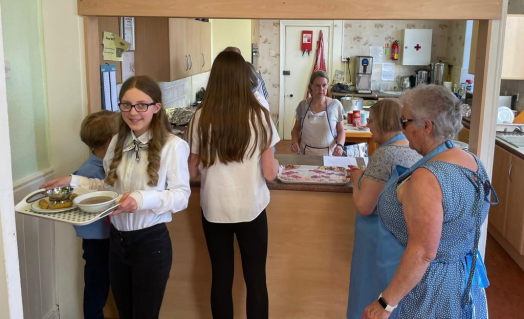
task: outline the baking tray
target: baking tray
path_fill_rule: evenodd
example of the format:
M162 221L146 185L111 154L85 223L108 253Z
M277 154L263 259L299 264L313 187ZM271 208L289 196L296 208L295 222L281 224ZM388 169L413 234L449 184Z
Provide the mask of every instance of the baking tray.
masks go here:
M281 182L287 184L298 184L319 185L323 185L342 186L347 185L350 181L350 179L346 172L345 180L340 181L335 181L331 182L321 178L321 176L330 173L329 175L337 174L339 176L337 173L341 173L340 168L327 167L323 166L295 165L291 165L285 168L278 174L277 179ZM285 175L293 172L297 172L296 176L301 176L303 179L289 180ZM314 176L320 176L319 181L310 179Z
M48 213L38 212L31 210L32 203L27 203L26 200L31 194L29 194L15 206L15 211L18 213L35 217L71 224L77 226L82 226L90 224L109 215L116 209L117 205L98 213L86 213L81 210L76 208L63 212L58 213L49 211ZM91 190L81 189L83 188L77 188L72 192L81 195L92 191Z

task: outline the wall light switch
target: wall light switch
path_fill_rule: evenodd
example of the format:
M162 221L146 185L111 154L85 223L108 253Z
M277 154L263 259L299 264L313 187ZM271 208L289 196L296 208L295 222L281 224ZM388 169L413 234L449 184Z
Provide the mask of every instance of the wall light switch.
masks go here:
M4 61L5 65L5 76L6 78L10 78L11 76L11 68L10 61L6 60Z

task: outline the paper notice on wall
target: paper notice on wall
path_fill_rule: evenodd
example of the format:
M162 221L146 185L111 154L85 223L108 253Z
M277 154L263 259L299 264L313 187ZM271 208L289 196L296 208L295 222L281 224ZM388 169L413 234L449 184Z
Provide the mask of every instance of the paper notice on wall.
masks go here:
M383 62L383 48L380 46L370 46L369 48L370 54L373 58L373 64L379 64Z
M394 81L395 77L395 64L393 63L383 63L382 66L382 71L381 80L384 81Z
M104 32L103 37L103 59L110 61L123 61L123 53L130 47L130 43L124 40L117 35L110 32Z
M119 112L118 102L117 89L117 85L116 64L106 64L101 66L101 85L102 93L101 91L102 99L102 109L112 111Z

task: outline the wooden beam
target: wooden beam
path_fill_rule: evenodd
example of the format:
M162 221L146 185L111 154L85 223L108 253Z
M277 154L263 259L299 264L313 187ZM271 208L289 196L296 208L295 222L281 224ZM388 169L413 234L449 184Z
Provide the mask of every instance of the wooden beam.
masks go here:
M101 110L101 101L100 78L100 58L99 53L100 49L99 45L98 24L98 17L84 17L84 34L85 52L86 66L88 113L90 114Z
M489 59L491 32L491 27L492 21L487 20L479 21L479 23L475 63L475 87L472 104L472 110L469 147L471 151L478 155L482 150L482 145L480 137L482 134L484 118L484 114L486 107L486 97L487 93L486 88L487 84L487 76Z
M341 19L346 20L353 19L357 20L366 19L390 19L394 20L425 19L433 20L500 19L503 0L442 0L438 1L430 0L370 0L366 1L358 0L263 0L202 0L198 1L186 0L78 0L78 14L86 16L139 16L162 17L246 18L257 19L325 19L330 20Z

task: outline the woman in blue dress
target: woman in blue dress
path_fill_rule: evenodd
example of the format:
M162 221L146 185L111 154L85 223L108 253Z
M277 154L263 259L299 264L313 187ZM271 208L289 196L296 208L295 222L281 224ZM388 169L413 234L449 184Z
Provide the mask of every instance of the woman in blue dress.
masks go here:
M370 129L374 142L380 146L369 159L369 162L365 170L355 167L351 167L351 178L354 182L353 193L353 200L357 211L355 225L355 237L353 251L347 314L347 319L361 318L365 307L374 300L381 291L370 285L375 275L373 265L375 261L375 254L378 226L378 217L376 210L379 195L390 178L397 165L408 167L418 161L421 157L418 153L409 148L409 142L403 134L400 120L402 108L397 99L385 99L376 103L371 109L367 125Z
M382 289L382 293L365 310L362 318L488 318L485 290L488 284L484 266L478 250L481 225L487 216L492 195L497 200L483 165L475 155L455 147L450 140L461 128L461 104L451 93L441 86L427 85L415 88L403 94L401 100L403 107L401 122L410 146L424 157L409 169L397 169L379 197L377 212L379 216L379 234L377 245L375 286Z

